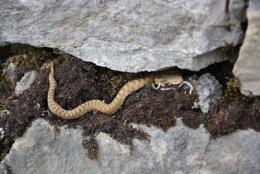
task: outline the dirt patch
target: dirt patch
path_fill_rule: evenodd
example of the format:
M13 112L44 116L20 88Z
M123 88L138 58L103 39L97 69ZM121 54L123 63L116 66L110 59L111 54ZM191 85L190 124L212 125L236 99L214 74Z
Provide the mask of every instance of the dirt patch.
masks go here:
M251 128L259 132L260 128L260 120L259 107L260 107L259 103L259 99L256 99L254 102L250 103L244 104L234 101L223 102L214 108L210 114L210 115L207 121L206 128L210 133L213 137L215 137L228 134L238 129L246 129Z
M90 136L90 139L85 139L82 143L83 147L88 149L87 156L91 159L96 159L98 147L95 137L99 132L104 132L108 134L113 138L122 143L127 144L132 148L132 139L136 138L149 141L149 136L146 132L132 127L130 123L141 123L150 126L157 126L165 131L169 128L174 126L176 121L176 117L182 117L184 124L193 129L198 128L200 124L204 124L209 133L214 137L225 135L239 129L245 129L250 128L260 131L259 98L255 98L249 102L242 101L228 100L220 101L209 114L202 114L200 110L196 109L192 109L193 102L197 100L196 91L191 95L188 94L189 89L177 88L175 90L165 91L155 90L151 86L147 86L129 95L120 109L112 117L98 112L90 112L79 118L74 120L64 120L54 115L48 110L47 101L47 94L49 85L48 78L50 69L44 69L39 71L39 75L36 81L32 87L21 95L13 99L6 105L4 109L9 110L10 114L2 113L0 116L0 127L4 128L5 136L0 143L0 160L2 160L11 147L17 137L22 136L26 129L32 121L38 118L44 118L57 127L64 125L74 128L81 125L84 137ZM72 57L55 63L55 77L58 84L55 96L55 101L60 104L63 108L69 110L74 108L88 100L95 99L103 100L107 103L111 102L117 93L124 84L129 81L146 76L148 73L141 73L135 74L112 71L106 68L97 67L92 64L84 62L76 58ZM190 72L184 72L184 76L192 73ZM224 63L217 66L220 66L228 66ZM220 82L225 83L224 79Z

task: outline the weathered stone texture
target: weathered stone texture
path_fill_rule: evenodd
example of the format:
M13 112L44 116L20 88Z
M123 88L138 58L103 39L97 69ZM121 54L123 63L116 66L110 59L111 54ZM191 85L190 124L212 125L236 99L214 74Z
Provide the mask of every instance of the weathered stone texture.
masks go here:
M0 1L0 44L11 43L24 43L40 47L46 47L57 48L84 60L96 63L98 65L107 67L116 70L134 72L147 70L150 71L173 66L177 66L184 69L197 70L203 68L212 63L225 60L225 56L223 56L217 48L227 43L236 45L242 41L243 33L240 28L240 24L236 17L225 12L226 6L226 0L210 0L204 1L198 0L182 1L184 0L163 1L159 0L155 1L130 0L108 1L90 1L80 0L76 1L68 0L60 1L48 0L44 1L16 0ZM230 30L225 26L230 25Z
M256 0L250 0L249 3L249 8L247 9L248 25L249 23L248 28L246 32L246 37L243 44L241 48L239 57L234 67L233 72L236 77L238 77L241 83L241 87L240 89L243 94L251 96L251 95L255 95L260 96L260 1Z
M190 129L183 125L179 117L175 127L171 128L164 132L161 129L139 125L132 125L140 128L149 133L151 137L150 141L142 141L134 139L132 154L128 147L119 143L104 133L100 133L96 138L99 145L98 158L97 160L92 161L87 158L86 151L82 146L82 138L80 129L69 129L66 127L61 127L59 132L52 126L44 120L40 119L33 122L32 127L29 128L23 137L17 139L9 153L2 162L2 167L0 164L0 171L4 172L6 167L14 173L27 174L34 173L53 173L57 174L72 173L78 174L87 173L145 173L198 173L260 173L260 157L258 152L260 151L260 133L253 130L239 131L226 136L211 140L209 135L202 125L197 129Z

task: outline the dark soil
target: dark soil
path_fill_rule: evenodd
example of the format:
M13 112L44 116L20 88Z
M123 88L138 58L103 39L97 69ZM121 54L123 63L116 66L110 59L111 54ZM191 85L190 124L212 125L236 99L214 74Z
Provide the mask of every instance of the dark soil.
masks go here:
M259 98L255 97L248 100L223 100L218 103L210 113L204 114L198 109L192 109L193 103L198 98L195 91L190 96L188 93L189 89L177 88L175 90L163 91L153 89L151 86L147 86L129 95L120 109L112 116L107 115L99 112L90 112L79 118L74 120L64 120L54 115L48 110L47 101L47 94L49 85L48 78L50 69L44 69L39 71L39 76L31 88L19 96L15 97L6 104L4 109L9 110L10 114L1 113L0 118L0 127L4 128L5 136L0 143L0 161L4 158L17 138L22 136L28 126L37 118L44 118L57 127L64 125L74 128L78 126L82 127L84 131L83 134L84 137L90 136L90 139L85 139L82 143L83 147L86 148L87 156L91 159L96 159L98 147L95 137L99 132L104 132L108 134L113 138L122 143L127 144L132 148L132 139L137 138L142 140L149 141L149 136L146 132L132 127L130 123L144 124L150 126L157 126L165 131L169 128L174 126L176 121L176 117L182 117L184 124L193 129L198 128L200 124L204 124L206 128L213 138L228 134L238 129L246 129L251 128L260 132L260 113L259 115L260 102ZM136 74L122 73L95 66L92 64L84 62L79 59L73 57L55 63L55 76L58 86L56 90L55 99L62 107L68 110L72 109L84 102L93 99L98 99L103 100L107 103L111 102L117 93L124 84L129 81L146 76L148 73L140 73ZM222 75L213 73L216 77L222 84L226 83L223 77L218 79ZM217 64L218 69L225 69L219 66L230 67L229 63ZM192 74L191 72L184 72L184 76Z

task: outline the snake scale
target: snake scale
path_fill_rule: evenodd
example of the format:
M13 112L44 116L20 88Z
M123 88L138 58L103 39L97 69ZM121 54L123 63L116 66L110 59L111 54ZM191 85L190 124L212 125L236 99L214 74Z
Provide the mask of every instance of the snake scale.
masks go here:
M180 84L183 80L183 79L179 71L176 72L172 74L167 74L151 75L145 78L143 78L131 81L124 85L118 93L111 103L107 104L100 100L91 100L86 102L71 110L66 110L59 105L59 104L55 102L54 98L55 90L57 86L56 79L55 81L54 74L54 66L52 62L51 67L51 71L49 75L49 85L50 83L47 100L48 98L48 106L51 112L57 116L62 118L65 119L75 119L80 117L86 113L95 110L110 115L114 114L121 106L123 103L126 97L131 93L145 86L145 85L152 84L154 83L158 85L163 84Z

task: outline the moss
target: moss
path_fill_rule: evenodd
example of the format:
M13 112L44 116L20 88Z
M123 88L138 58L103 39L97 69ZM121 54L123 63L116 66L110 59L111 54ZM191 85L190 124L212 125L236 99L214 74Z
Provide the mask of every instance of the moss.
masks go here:
M254 98L245 96L240 93L240 89L239 89L241 85L239 81L240 80L233 76L231 77L227 77L228 81L227 84L227 88L224 90L223 97L224 100L229 100L229 101L233 100L234 101L250 103L251 102L255 99Z
M52 60L57 57L50 48L36 48L28 45L16 44L11 44L11 45L0 47L1 55L4 55L1 57L0 68L0 108L3 108L4 106L8 101L8 99L12 94L15 88L16 82L19 81L26 72L34 70L40 68L44 63ZM7 70L6 74L3 73L3 69L8 67L10 64L14 64L16 66L15 71L16 72L13 72ZM12 81L8 77L8 73L10 73L11 72L11 74L15 74L13 81Z
M124 84L125 86L125 84L133 79L138 79L134 77L139 75L138 74L128 73L123 73L119 72L115 74L114 75L110 80L110 84L111 82L112 87L111 89L113 93L117 93Z
M87 148L87 150L86 154L89 159L92 160L96 160L98 156L98 145L97 140L93 137L91 137L90 140L86 140L86 139L82 141L82 145L86 150Z
M12 84L10 80L6 79L4 75L3 76L2 71L0 68L0 111L2 111L4 109L5 105L8 100L8 96L12 94L11 93L15 88L16 87Z
M225 45L221 47L220 48L230 62L233 64L235 63L238 57L239 50L241 46L240 45L236 46L233 46L233 45L226 42L225 41Z

